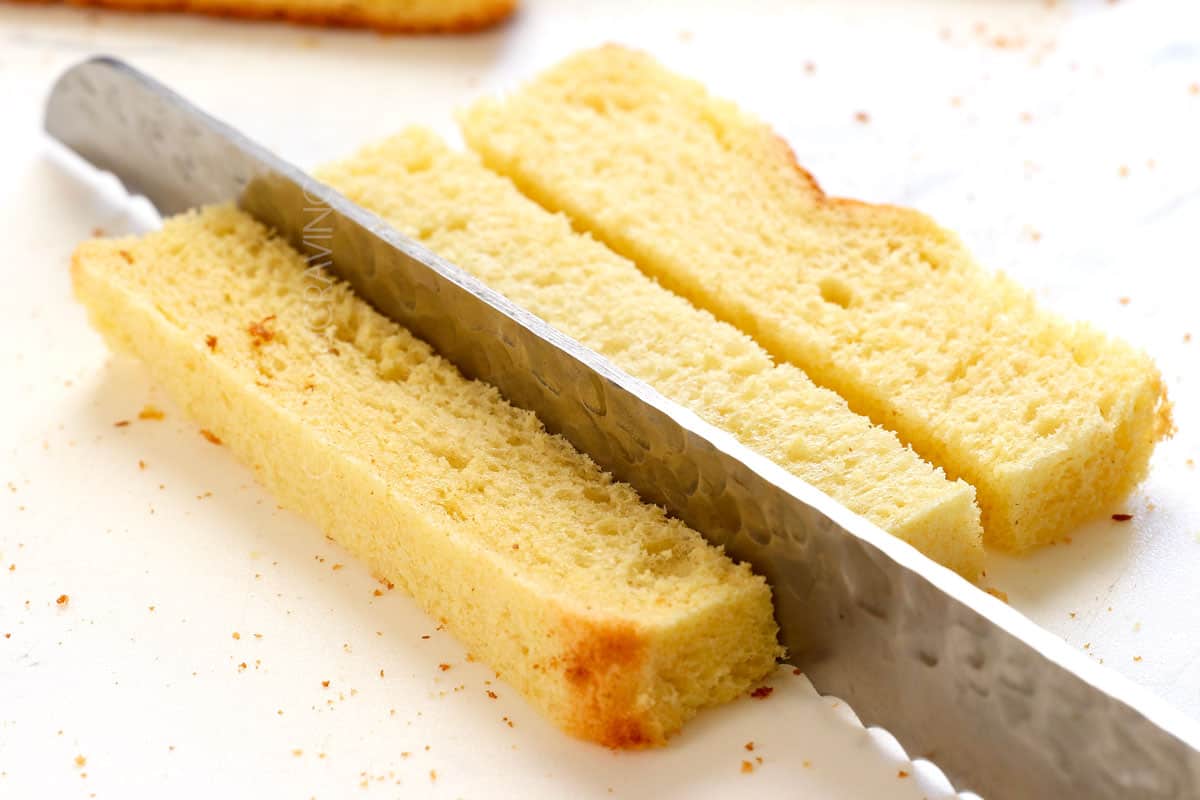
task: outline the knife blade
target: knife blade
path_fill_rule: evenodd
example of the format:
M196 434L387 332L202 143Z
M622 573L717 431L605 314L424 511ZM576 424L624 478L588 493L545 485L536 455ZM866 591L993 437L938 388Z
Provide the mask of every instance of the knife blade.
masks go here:
M144 195L165 215L232 200L304 252L311 268L332 271L372 304L431 344L466 375L494 384L512 404L525 408L651 502L659 504L769 579L788 660L803 669L818 690L849 702L864 724L884 726L914 758L932 759L958 786L995 798L1200 798L1200 727L1122 677L1100 666L1014 611L664 397L327 187L142 73L113 58L99 57L78 64L59 77L46 103L46 132L100 170L114 173L130 193Z

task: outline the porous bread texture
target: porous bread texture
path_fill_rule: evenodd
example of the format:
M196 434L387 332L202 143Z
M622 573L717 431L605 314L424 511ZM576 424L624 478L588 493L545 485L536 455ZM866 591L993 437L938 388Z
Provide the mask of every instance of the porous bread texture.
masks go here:
M412 129L317 172L318 177L495 289L706 419L877 524L972 580L980 576L983 557L979 512L969 485L948 480L889 433L849 410L840 396L814 385L798 368L788 364L777 365L748 336L660 286L630 262L588 236L575 233L565 216L549 213L519 193L510 181L487 170L472 155L454 152L429 131Z
M826 197L786 144L765 125L695 83L675 76L644 54L610 46L576 54L507 98L481 101L461 117L465 138L488 166L510 177L522 191L547 208L559 211L678 293L745 331L776 357L797 364L816 382L841 394L852 409L894 431L920 454L977 488L986 544L1017 552L1051 541L1118 502L1145 475L1154 444L1171 430L1170 411L1160 374L1147 355L1084 324L1067 322L1038 307L1029 293L1004 276L981 269L956 237L917 211Z
M183 12L249 19L278 19L300 24L340 27L363 27L385 32L462 32L491 26L507 18L516 7L516 0L354 0L350 2L343 0L61 0L69 5L149 12ZM16 0L31 4L52 4L57 0Z
M779 654L769 588L762 579L607 475L560 437L548 435L534 415L508 405L491 386L467 380L423 343L319 271L241 211L218 206L168 220L161 231L140 238L89 241L78 248L72 264L73 284L93 323L114 349L137 356L185 412L232 449L282 503L310 519L383 578L410 592L423 608L557 724L575 735L616 748L660 744L700 708L736 698L769 672Z

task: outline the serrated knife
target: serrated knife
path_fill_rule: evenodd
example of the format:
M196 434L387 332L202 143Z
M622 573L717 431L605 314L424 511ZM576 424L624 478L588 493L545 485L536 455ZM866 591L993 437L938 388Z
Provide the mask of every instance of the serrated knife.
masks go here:
M44 124L48 133L99 169L114 173L131 193L145 196L165 215L231 199L305 253L311 265L331 269L380 310L426 340L467 375L487 381L613 473L766 577L773 588L778 622L791 663L804 670L818 691L845 699L865 723L889 730L914 758L929 758L959 787L992 798L1200 798L1200 726L949 571L941 567L640 382L324 185L140 72L113 58L99 57L81 63L61 75L48 98Z

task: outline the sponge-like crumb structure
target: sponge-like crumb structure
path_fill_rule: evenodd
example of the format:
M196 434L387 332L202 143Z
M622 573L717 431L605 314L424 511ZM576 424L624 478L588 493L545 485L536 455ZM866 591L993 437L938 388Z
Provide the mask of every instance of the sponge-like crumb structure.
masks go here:
M487 170L473 156L454 152L427 130L412 129L317 172L325 181L521 305L713 423L867 518L973 580L982 570L981 528L973 490L963 482L951 482L886 431L850 410L839 396L814 384L790 363L777 365L748 336L660 286L630 262L589 237L575 233L562 215L551 214L520 194L509 181Z
M283 503L314 521L381 576L401 587L542 711L571 733L617 748L661 743L699 709L740 695L771 670L779 653L768 585L659 508L642 503L629 486L615 482L561 438L549 435L533 414L513 408L491 387L465 378L423 343L332 280L243 213L226 206L169 219L162 230L137 239L99 240L82 244L73 258L73 283L95 326L113 347L139 357L159 384L214 438L229 446Z
M828 198L769 127L636 52L613 46L578 53L508 98L479 102L462 117L465 137L487 165L508 176L535 201L559 211L678 293L745 331L777 357L800 366L814 381L839 393L851 408L895 432L921 455L977 488L986 543L1016 552L1050 541L1117 502L1145 475L1154 444L1172 428L1160 373L1146 355L1083 324L1068 323L1038 307L1029 293L1003 276L981 269L957 238L914 210Z

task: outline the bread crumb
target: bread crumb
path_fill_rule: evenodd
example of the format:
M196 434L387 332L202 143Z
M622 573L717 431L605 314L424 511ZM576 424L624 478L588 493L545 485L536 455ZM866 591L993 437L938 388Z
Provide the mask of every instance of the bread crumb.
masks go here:
M119 420L114 423L114 427L119 427L117 428L129 426L131 424L130 420Z
M1194 96L1200 95L1200 82L1193 82L1189 87L1189 93Z
M758 699L764 699L770 696L773 691L773 687L767 686L761 686L751 691L751 697Z
M321 683L322 687L327 688L328 688L330 684L330 680L323 680Z
M383 591L380 589L374 589L373 592L373 596L378 597L384 596L383 595Z
M489 689L490 690L486 690L486 693L489 698L494 700L498 699L498 695L494 691Z
M138 462L138 466L139 470L145 470L147 466L146 462L143 460L139 459Z
M1130 520L1133 518L1132 514L1124 513L1115 513L1111 515L1111 519L1118 522L1125 522Z
M754 765L749 761L743 760L741 763L741 773L750 773L754 770Z
M1133 657L1133 661L1136 662L1140 662L1143 660L1142 656L1138 655Z
M809 760L803 760L802 762L802 766L807 769L808 768L812 768L812 762Z
M431 782L436 782L437 778L437 774L436 770L431 769L429 773L430 778Z
M146 404L138 414L138 418L142 420L162 420L165 416L164 412L153 405Z
M218 342L218 338L213 335L207 335L205 338L205 342L206 346L211 350L209 351L215 352L217 347Z
M870 121L870 116L867 112L863 111L857 111L854 115L854 120L860 124L868 124Z
M240 633L236 631L232 633L232 638L235 640L240 640Z
M440 671L446 672L451 669L451 665L447 663L440 663L438 666Z
M1007 593L994 587L989 587L984 590L989 594L1007 604L1009 600Z
M744 744L744 749L748 751L752 751L756 748L753 741L750 741Z
M104 228L97 226L92 229L91 232L92 237L97 238L102 237L106 235Z
M61 594L56 600L56 604L60 606L65 606L69 603L70 597L66 594Z
M803 674L802 670L799 668L793 668L792 673L794 675L798 676Z
M200 429L200 434L211 443L215 445L221 445L223 440L207 429Z
M304 754L302 749L293 749L292 751L292 755L296 757L300 757Z
M897 771L897 778L904 779L909 777L909 773L902 769Z
M134 262L132 255L128 251L124 250L118 250L118 254L129 264L133 264Z
M1123 178L1125 177L1129 177L1130 173L1130 168L1126 165L1121 165L1118 171L1119 176Z
M86 757L80 754L74 758L74 762L77 767L82 767L86 765L87 761Z
M333 571L337 571L342 569L344 565L340 563L334 563L331 568Z

